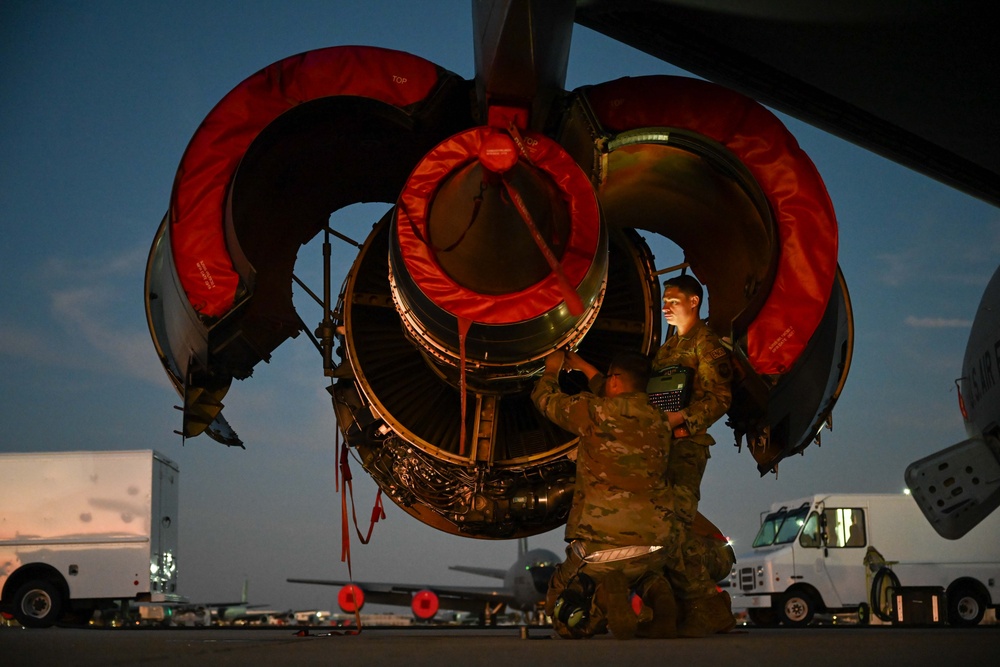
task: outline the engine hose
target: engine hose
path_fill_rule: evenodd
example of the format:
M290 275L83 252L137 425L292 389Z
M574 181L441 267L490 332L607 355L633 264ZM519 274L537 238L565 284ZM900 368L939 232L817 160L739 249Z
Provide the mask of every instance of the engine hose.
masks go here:
M892 621L892 599L895 593L901 586L899 579L895 573L887 566L883 566L877 571L872 580L870 598L871 612L882 621L887 622ZM883 605L884 601L888 601L888 605Z

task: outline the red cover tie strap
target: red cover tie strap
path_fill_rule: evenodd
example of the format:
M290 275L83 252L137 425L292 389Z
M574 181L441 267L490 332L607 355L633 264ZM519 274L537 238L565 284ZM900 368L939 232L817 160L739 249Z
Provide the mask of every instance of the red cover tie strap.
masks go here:
M572 316L580 316L583 312L583 305L579 295L568 280L562 267L537 228L528 210L519 194L513 188L507 179L502 177L503 182L507 192L529 230L535 243L539 248L556 277L559 289ZM519 152L529 164L533 164L516 125L511 121L507 129Z
M515 190L507 178L503 176L502 181L511 200L530 232L534 241L546 260L557 281L558 287L571 315L578 316L585 311L579 295L570 283L565 274L560 263L551 250L535 224L519 193Z

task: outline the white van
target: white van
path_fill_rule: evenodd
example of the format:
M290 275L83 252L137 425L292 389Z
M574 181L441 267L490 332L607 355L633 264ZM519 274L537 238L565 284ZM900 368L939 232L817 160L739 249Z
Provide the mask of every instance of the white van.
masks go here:
M134 451L96 451L0 454L0 610L11 612L24 627L48 627L71 614L86 619L94 610L126 600L161 602L184 600L177 593L179 470L177 464L150 450Z
M871 546L886 560L902 587L939 587L944 589L947 621L953 625L969 626L979 624L988 608L996 608L1000 600L1000 512L995 512L958 541L944 539L933 530L912 498L906 495L876 494L822 494L774 504L762 516L761 526L753 544L753 552L739 556L729 580L734 608L746 608L751 621L759 625L806 626L816 613L867 612L871 597L872 571L864 560Z

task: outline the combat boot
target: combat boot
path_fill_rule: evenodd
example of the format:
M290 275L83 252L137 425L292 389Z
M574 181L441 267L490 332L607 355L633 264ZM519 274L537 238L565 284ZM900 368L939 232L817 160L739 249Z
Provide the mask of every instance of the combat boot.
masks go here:
M652 619L647 622L640 622L637 628L636 636L646 638L673 638L678 636L677 623L677 607L674 595L668 581L662 576L655 575L645 578L638 588L642 602L652 610Z
M616 639L630 639L635 637L638 623L638 618L630 603L629 596L630 591L624 575L617 571L607 574L597 586L594 596L594 602L605 614L608 629Z
M709 596L683 601L683 620L678 628L678 636L690 638L702 637L718 633L727 633L735 627L735 620L731 608L731 598L727 592L723 591Z

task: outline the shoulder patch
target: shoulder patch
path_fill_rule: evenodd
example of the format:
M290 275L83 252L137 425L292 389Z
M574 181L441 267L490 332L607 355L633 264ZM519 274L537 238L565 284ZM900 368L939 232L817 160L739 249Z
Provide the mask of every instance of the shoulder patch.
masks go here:
M712 350L709 354L709 358L713 360L721 358L727 354L727 350L723 347L719 347Z

